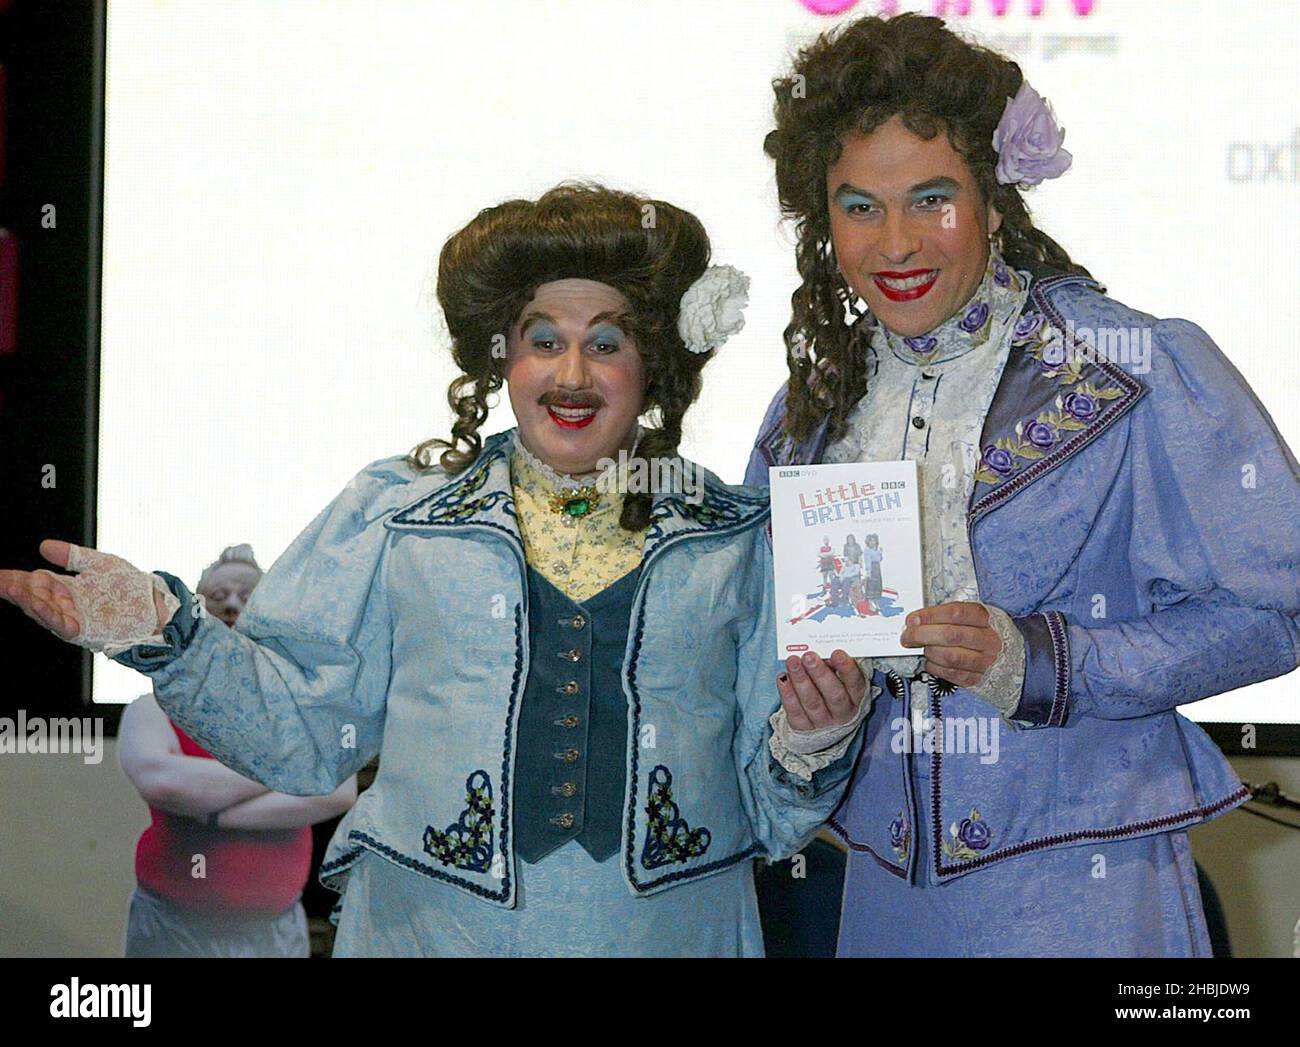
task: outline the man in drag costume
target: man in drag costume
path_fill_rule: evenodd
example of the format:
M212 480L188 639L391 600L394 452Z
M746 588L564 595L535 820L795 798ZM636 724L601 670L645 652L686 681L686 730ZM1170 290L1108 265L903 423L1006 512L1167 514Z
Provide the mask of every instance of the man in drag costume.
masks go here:
M365 467L267 572L233 630L213 618L174 575L146 575L108 554L47 541L47 558L80 574L3 572L3 592L49 628L150 675L160 707L226 764L280 792L326 794L380 752L379 776L340 825L319 875L343 896L335 955L762 955L752 860L791 856L839 802L860 745L866 679L842 650L785 673L776 653L766 491L729 486L677 453L684 413L700 392L702 366L740 322L748 279L729 267L709 267L709 240L696 217L669 204L593 186L567 186L484 210L443 247L437 287L461 375L452 384L453 435ZM482 439L489 398L505 382L519 427ZM638 461L668 481L656 491L636 482Z
M1158 319L1121 304L1030 220L1021 191L1068 168L1061 129L1014 62L958 38L938 19L909 14L847 22L802 50L789 77L776 80L776 128L767 137L784 213L797 221L799 284L786 337L791 378L772 403L757 438L746 480L762 484L771 465L916 459L920 471L926 608L909 617L902 641L918 655L873 661L883 693L868 715L863 753L833 827L850 848L838 950L841 955L1210 955L1187 830L1240 805L1249 795L1212 741L1175 707L1293 670L1300 630L1300 469L1251 389L1202 329L1183 319ZM973 744L996 728L997 746Z

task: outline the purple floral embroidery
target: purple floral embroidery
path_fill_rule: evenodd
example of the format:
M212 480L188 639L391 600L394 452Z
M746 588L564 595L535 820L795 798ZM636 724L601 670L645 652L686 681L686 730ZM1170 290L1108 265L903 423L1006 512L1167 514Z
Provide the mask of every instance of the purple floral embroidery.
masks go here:
M982 463L999 476L1008 476L1014 468L1014 460L1012 454L1005 449L991 445L983 450Z
M1081 392L1074 392L1065 396L1062 401L1063 409L1079 420L1087 422L1096 417L1098 410L1097 400L1093 397Z
M973 850L983 850L988 847L990 838L990 831L984 821L977 821L967 818L960 821L958 828L957 838Z
M1042 448L1049 448L1057 441L1058 437L1056 430L1046 423L1035 418L1031 418L1026 420L1017 427L1017 433L1034 446Z
M1038 313L1032 312L1023 315L1016 323L1012 344L1038 361L1045 376L1057 378L1062 384L1073 385L1082 380L1083 359L1079 355L1071 354L1061 334Z
M1000 438L984 450L974 478L979 482L998 484L1016 470L1016 459L1036 460L1043 457L1045 449L1060 441L1060 430L1083 430L1100 415L1098 401L1113 399L1123 395L1123 391L1117 387L1098 388L1084 381L1076 392L1057 396L1053 408L1040 412L1037 417L1017 423L1013 436Z
M1008 271L1005 265L1000 262L995 262L994 269L994 280L997 285L1006 288L1010 283L1010 279Z
M968 818L952 823L949 830L952 841L944 840L943 845L944 852L951 858L960 859L973 859L979 856L978 852L985 850L989 847L991 839L991 829L983 820L978 808L972 807Z
M925 336L905 337L904 342L909 348L918 353L924 353L929 352L935 349L938 343L936 338L932 336L926 335Z
M910 836L910 827L905 820L903 812L899 811L895 819L891 821L889 827L891 847L900 862L906 864L909 850Z
M1019 342L1031 338L1043 324L1044 319L1043 315L1034 311L1024 313L1016 323L1013 333L1013 342Z
M1067 354L1063 340L1057 338L1053 338L1042 345L1040 361L1045 370L1054 370L1065 363Z
M981 302L972 306L960 322L959 327L970 334L982 328L989 317L990 311L987 303Z
M1124 396L1124 391L1118 386L1097 386L1083 379L1084 356L1069 354L1061 333L1036 312L1028 312L1017 321L1013 344L1040 363L1042 377L1053 379L1065 388L1054 400L1053 406L1017 423L1013 434L999 438L984 450L974 476L977 482L996 486L1017 473L1023 461L1040 460L1048 450L1060 444L1062 432L1086 429L1102 416L1102 402Z

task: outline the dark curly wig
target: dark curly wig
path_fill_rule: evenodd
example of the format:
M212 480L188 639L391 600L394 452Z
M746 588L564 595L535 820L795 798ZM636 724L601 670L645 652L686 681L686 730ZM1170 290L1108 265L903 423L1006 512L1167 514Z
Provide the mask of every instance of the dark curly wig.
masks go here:
M773 81L776 128L765 137L764 150L773 159L782 214L795 221L797 262L802 282L792 296L792 321L784 331L790 375L785 430L794 439L805 440L829 412L828 440L843 436L847 414L866 392L864 352L858 341L875 321L853 307L854 295L837 268L831 236L825 173L840 157L842 136L850 132L870 133L897 115L912 133L929 140L942 131L968 166L986 205L991 201L1004 218L995 240L1008 264L1040 276L1054 271L1089 275L1050 236L1035 227L1018 188L995 180L997 157L991 141L1008 99L1016 95L1024 78L1018 63L955 35L940 18L905 13L891 18L865 17L827 31L798 53L789 75Z
M642 415L655 415L636 448L637 459L670 459L677 456L684 414L701 392L701 370L713 353L688 352L676 328L682 295L707 269L712 248L701 222L692 214L674 205L595 184L568 182L552 188L535 201L515 199L484 210L446 242L440 255L437 292L452 340L452 354L462 373L449 385L448 400L456 419L451 440L429 439L412 450L406 459L417 470L432 466L432 448L444 447L438 463L452 474L462 471L481 454L480 428L488 416L488 396L502 387L506 362L501 351L521 313L541 284L579 277L609 285L622 293L631 306L630 334L643 361L647 383ZM648 524L653 492L626 495L619 523L634 532Z

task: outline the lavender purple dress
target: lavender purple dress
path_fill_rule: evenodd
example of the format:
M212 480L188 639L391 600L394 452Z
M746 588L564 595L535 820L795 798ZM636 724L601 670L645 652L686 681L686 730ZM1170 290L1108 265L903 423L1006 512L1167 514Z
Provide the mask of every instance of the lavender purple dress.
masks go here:
M846 457L827 443L826 426L798 443L783 432L784 398L778 394L760 428L746 481L762 482L770 466L899 458L917 460L924 490L927 604L976 599L1006 611L1023 638L1026 660L1020 703L1003 723L994 707L965 688L908 681L900 665L866 719L863 753L832 826L850 848L838 950L848 956L1207 956L1210 949L1187 831L1242 804L1250 796L1215 743L1177 707L1294 670L1300 660L1300 466L1246 383L1203 330L1182 319L1156 319L1108 298L1096 282L1074 275L1035 277L1027 288L995 263L976 303L922 345L871 344L867 393L848 429L862 438ZM1146 333L1145 356L1115 361L1098 354L1079 334L1104 330ZM995 753L960 748L960 726L999 731ZM928 718L939 746L928 750L895 746ZM1244 484L1242 462L1268 481ZM948 463L962 483L943 483Z

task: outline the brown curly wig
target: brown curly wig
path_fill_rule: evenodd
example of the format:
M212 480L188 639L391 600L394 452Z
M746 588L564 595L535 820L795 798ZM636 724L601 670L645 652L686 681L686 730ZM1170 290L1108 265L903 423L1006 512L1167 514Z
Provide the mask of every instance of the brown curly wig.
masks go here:
M831 237L825 172L840 158L842 136L850 132L870 133L896 115L913 134L929 140L942 130L968 166L987 206L990 200L1004 218L995 240L1008 265L1041 276L1055 271L1091 275L1033 223L1018 188L995 180L997 157L991 141L1008 99L1016 95L1025 77L1015 61L958 37L939 18L907 13L888 18L867 17L832 28L798 53L789 75L773 80L775 127L765 138L764 151L775 161L778 192L783 215L795 220L797 264L802 281L792 296L792 320L784 331L790 375L785 431L796 440L806 439L829 412L829 441L843 436L846 416L867 390L861 341L873 320L854 304L855 296L838 270Z
M414 469L432 466L432 448L443 447L438 463L452 474L462 471L482 453L480 428L488 416L488 397L504 384L505 354L501 351L522 311L542 284L573 277L601 282L620 291L631 305L630 331L648 378L642 415L655 415L636 446L637 459L670 459L677 456L684 414L701 392L701 370L713 353L688 352L676 328L682 295L707 269L712 248L703 226L694 215L669 203L590 183L566 182L547 191L537 200L514 199L484 210L448 240L440 254L437 293L451 337L453 358L462 372L449 386L448 401L456 418L450 441L436 438L420 443L406 458ZM619 523L634 532L648 525L653 492L626 495Z

